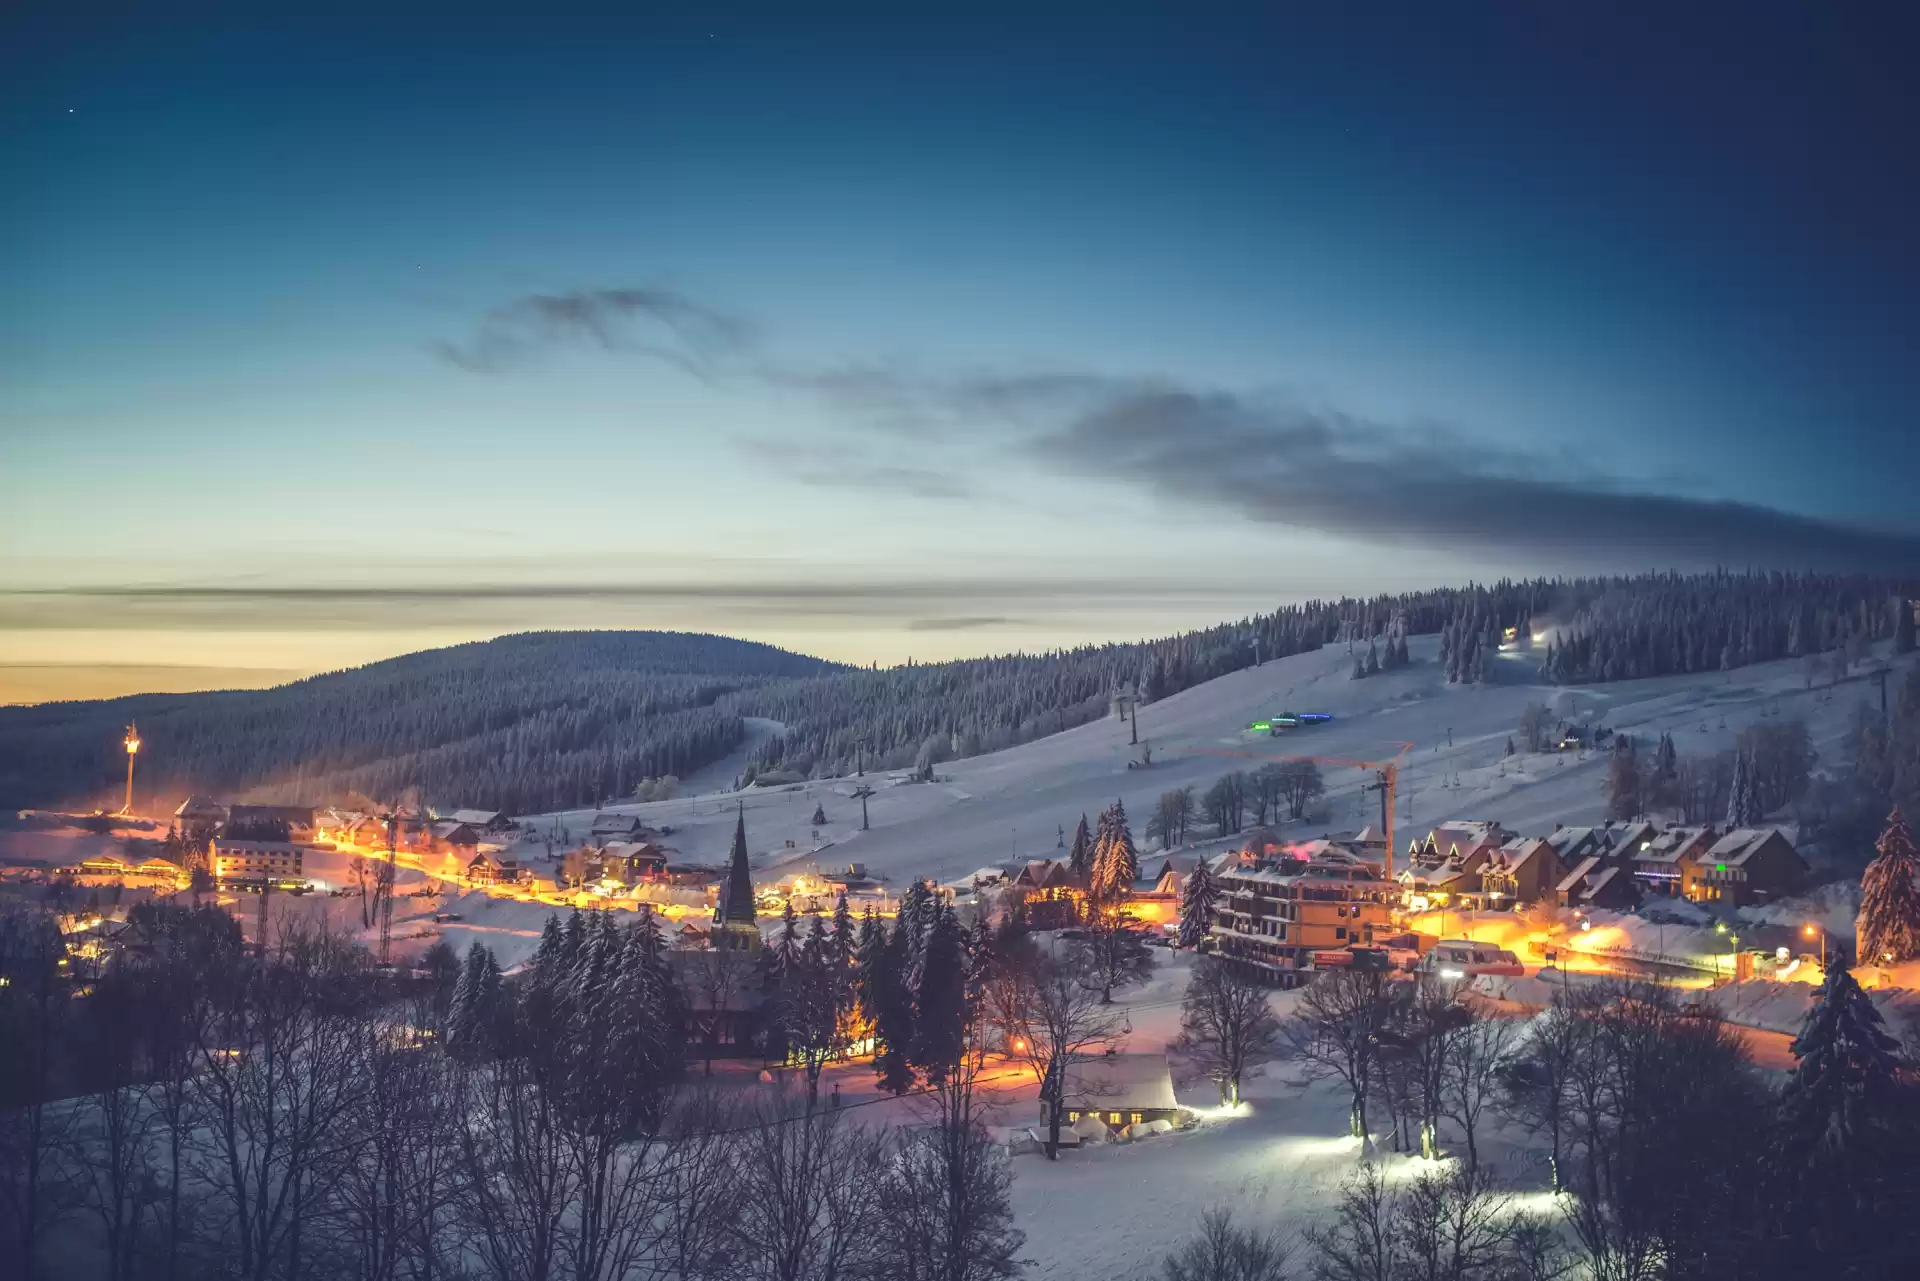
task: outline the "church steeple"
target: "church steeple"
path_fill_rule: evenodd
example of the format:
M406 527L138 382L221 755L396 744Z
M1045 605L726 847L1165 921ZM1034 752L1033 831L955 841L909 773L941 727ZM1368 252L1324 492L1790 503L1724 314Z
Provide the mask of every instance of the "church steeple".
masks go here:
M715 923L755 926L756 918L753 889L751 881L744 825L744 804L741 802L732 843L727 879L723 882L715 913Z

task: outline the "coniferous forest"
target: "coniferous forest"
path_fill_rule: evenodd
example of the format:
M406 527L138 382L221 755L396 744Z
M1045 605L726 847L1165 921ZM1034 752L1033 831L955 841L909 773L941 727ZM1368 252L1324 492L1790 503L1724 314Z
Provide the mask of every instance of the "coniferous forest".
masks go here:
M1268 614L1152 641L880 669L857 669L727 637L655 632L536 632L416 654L266 690L166 695L0 709L0 806L84 804L110 791L122 768L120 728L136 719L149 748L142 756L142 788L318 802L350 792L385 799L415 788L430 801L532 813L628 796L641 779L692 773L740 748L747 716L772 719L787 729L757 747L744 772L830 776L865 768L917 767L1026 742L1105 715L1114 692L1131 686L1146 703L1255 663L1351 639L1394 645L1407 634L1439 634L1449 679L1474 681L1506 627L1543 637L1543 679L1572 684L1734 668L1754 662L1853 650L1884 638L1911 648L1914 628L1895 603L1920 594L1920 583L1862 576L1715 573L1518 581L1284 606Z

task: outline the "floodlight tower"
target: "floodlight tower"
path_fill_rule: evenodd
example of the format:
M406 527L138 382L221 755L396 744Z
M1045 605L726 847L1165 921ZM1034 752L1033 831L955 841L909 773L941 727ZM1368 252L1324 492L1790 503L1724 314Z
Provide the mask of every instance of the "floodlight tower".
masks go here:
M123 744L127 758L127 765L125 798L120 815L131 816L132 790L135 757L141 745L136 726L130 723L126 728Z

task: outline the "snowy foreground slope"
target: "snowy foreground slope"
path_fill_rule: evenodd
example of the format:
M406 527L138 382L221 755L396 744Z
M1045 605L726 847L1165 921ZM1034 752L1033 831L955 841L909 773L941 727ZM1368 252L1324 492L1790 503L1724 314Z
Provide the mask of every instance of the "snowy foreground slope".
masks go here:
M1601 817L1603 754L1501 757L1527 703L1534 700L1644 738L1671 730L1683 756L1720 750L1747 724L1770 715L1806 717L1823 759L1834 760L1855 707L1878 689L1857 678L1828 690L1806 691L1799 664L1782 662L1717 673L1578 687L1539 685L1536 656L1502 654L1484 687L1449 686L1435 657L1437 637L1412 642L1413 666L1355 682L1344 644L1273 661L1202 684L1140 709L1140 735L1154 755L1152 768L1127 769L1138 754L1125 723L1109 718L991 755L941 764L934 784L897 783L878 773L861 780L878 789L869 803L872 830L862 833L854 780L818 780L789 790L756 788L616 808L674 828L670 841L688 861L720 862L726 852L736 804L744 804L756 868L813 860L825 868L857 860L879 875L957 877L991 863L1054 853L1058 829L1123 798L1145 852L1144 822L1158 793L1187 783L1203 788L1221 773L1292 752L1384 761L1406 744L1396 825L1403 850L1408 835L1451 817L1490 817L1527 834ZM1284 831L1304 837L1378 821L1378 796L1359 791L1370 776L1357 768L1324 765L1328 791L1319 817ZM1334 721L1277 739L1245 730L1249 722L1285 710L1331 712ZM577 841L588 830L590 810L529 820L539 830L563 825ZM829 819L816 842L809 819L819 803Z

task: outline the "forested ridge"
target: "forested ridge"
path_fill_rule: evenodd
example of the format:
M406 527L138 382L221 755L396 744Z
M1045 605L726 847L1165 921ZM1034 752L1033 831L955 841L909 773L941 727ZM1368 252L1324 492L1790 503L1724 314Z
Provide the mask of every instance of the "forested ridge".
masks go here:
M757 750L748 773L850 774L856 766L898 768L991 751L1064 730L1106 714L1114 692L1129 687L1146 703L1255 663L1348 639L1441 632L1449 677L1474 680L1476 654L1511 626L1545 638L1545 680L1590 682L1706 670L1859 646L1887 638L1912 646L1911 616L1896 605L1920 593L1920 582L1855 576L1724 573L1517 581L1286 606L1266 614L1157 640L892 668L861 670L730 638L658 632L540 632L429 651L267 690L139 697L0 710L0 805L82 803L110 792L123 766L119 728L136 718L150 749L141 756L141 791L253 794L314 804L350 791L383 800L415 787L430 801L532 813L628 795L642 778L685 774L723 758L743 742L745 717L767 717L788 727Z

